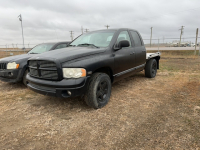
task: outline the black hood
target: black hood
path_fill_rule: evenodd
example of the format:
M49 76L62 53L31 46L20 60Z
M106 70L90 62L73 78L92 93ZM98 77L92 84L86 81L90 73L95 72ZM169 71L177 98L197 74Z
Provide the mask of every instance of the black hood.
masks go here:
M59 61L61 63L71 60L87 56L101 53L105 52L106 48L100 48L84 47L69 47L65 48L59 49L55 51L51 51L44 53L38 55L29 59L30 60L36 60L34 59L41 60L50 60Z
M3 63L14 62L21 63L21 61L27 60L31 57L36 55L34 54L27 54L29 53L25 54L19 55L7 57L0 59L0 63L3 62Z

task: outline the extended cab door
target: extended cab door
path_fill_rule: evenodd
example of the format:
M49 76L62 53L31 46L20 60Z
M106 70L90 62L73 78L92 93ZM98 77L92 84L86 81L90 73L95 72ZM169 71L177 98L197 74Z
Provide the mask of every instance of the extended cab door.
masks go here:
M134 68L135 64L134 63L134 49L133 49L129 34L127 30L125 30L120 32L117 39L115 43L119 43L117 42L124 40L128 40L130 44L130 46L128 47L123 47L122 49L115 51L114 52L115 57L114 58L114 76L118 76L117 77L127 73L130 72L130 69Z
M130 32L134 43L134 44L133 48L134 46L135 56L135 65L137 68L141 68L145 66L144 65L146 62L146 50L143 42L141 37L138 32L132 30L128 31Z

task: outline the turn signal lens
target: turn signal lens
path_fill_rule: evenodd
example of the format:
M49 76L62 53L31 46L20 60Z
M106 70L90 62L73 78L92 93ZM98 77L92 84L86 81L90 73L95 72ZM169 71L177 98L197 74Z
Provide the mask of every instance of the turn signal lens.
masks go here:
M18 69L19 68L19 64L16 64L16 62L11 62L13 63L8 63L7 65L7 69Z
M16 67L17 70L19 68L19 64L17 64Z
M85 77L86 75L86 70L85 69L81 69L82 73L82 77Z

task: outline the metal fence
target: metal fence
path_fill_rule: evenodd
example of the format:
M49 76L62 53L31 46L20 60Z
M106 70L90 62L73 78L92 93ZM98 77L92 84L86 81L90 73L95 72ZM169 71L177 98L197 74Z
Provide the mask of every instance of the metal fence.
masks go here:
M191 40L193 41L196 39L194 37L190 38L184 38L180 44L178 38L168 38L152 39L150 45L150 39L146 39L144 38L143 40L145 44L147 51L166 51L189 50L194 51L194 55L200 55L200 49L199 42L195 47L195 44L191 42ZM39 45L37 44L32 44L28 43L30 44L24 44L25 48L23 48L23 44L10 44L0 45L0 58L6 57L9 56L17 55L26 53L31 50L34 46Z
M5 45L0 45L0 58L6 57L9 56L17 55L26 53L32 49L33 47L37 45L38 44L25 44L25 46L24 44L25 48L23 48L23 44L7 44Z

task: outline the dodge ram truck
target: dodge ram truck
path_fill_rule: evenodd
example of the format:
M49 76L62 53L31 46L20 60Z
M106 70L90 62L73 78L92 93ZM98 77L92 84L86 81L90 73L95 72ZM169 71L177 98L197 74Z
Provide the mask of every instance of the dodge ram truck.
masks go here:
M52 51L32 57L28 61L28 68L29 72L26 77L28 82L27 86L32 90L41 94L46 95L67 98L77 96L83 96L87 105L96 109L101 108L107 104L110 98L111 92L111 84L124 78L132 75L140 71L145 70L145 76L149 78L154 78L159 68L160 53L147 53L140 33L136 30L124 28L118 29L108 29L95 31L83 34L70 43L67 48L64 48L56 51Z
M26 86L26 75L28 71L27 70L27 61L28 59L36 54L39 54L44 52L62 48L67 47L67 45L70 43L68 42L58 42L54 43L46 43L40 44L31 49L28 53L20 55L12 56L0 59L0 80L6 82L16 83L22 81Z

